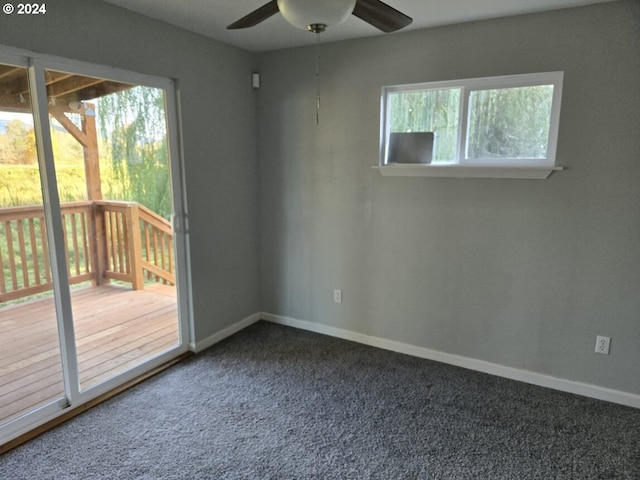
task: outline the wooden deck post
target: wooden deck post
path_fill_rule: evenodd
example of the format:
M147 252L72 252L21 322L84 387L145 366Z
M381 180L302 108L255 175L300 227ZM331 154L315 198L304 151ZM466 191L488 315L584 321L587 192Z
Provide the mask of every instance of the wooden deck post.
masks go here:
M95 105L88 103L85 108L82 117L82 130L85 135L85 143L83 143L84 151L84 160L88 200L102 200L98 145L95 115Z
M95 104L86 104L83 110L82 121L82 131L84 134L83 151L84 155L85 177L88 199L95 202L103 199L101 185L98 143L95 116ZM95 249L94 255L95 261L95 285L101 285L110 283L108 278L104 274L107 268L106 239L106 234L104 220L104 209L94 208L93 222Z
M126 232L127 244L129 248L129 258L132 280L132 286L134 290L140 290L144 288L144 277L142 265L142 243L140 227L139 210L138 203L129 206L126 211Z
M83 147L87 199L94 202L102 199L98 143L95 116L95 104L88 103L78 112L82 114L81 130L66 116L65 112L71 111L61 106L49 106L49 112ZM94 284L99 285L109 283L109 279L105 275L107 266L106 255L106 241L104 219L104 213L102 209L94 205L90 230L92 235L91 248L91 255L94 272Z
M94 202L91 211L90 233L91 237L89 240L91 251L94 280L95 285L101 285L110 283L109 279L104 275L107 269L107 254L106 231L104 218L105 212L104 208L100 205Z
M55 118L83 147L85 173L87 192L87 199L91 201L102 200L101 181L100 176L98 143L95 116L95 105L88 103L80 111L82 118L81 130L68 118L64 112L70 111L60 106L49 106L49 114Z

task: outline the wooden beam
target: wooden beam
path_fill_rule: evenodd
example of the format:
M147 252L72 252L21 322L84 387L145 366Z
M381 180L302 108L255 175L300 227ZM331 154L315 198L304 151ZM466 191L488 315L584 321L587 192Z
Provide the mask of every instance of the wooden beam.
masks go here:
M95 112L95 104L87 104L87 109L83 110L82 121L82 129L80 129L66 116L64 112L67 108L58 105L49 107L49 113L83 146L85 173L87 192L87 200L102 200L101 181L99 163L99 155L95 114L89 115L87 110Z
M55 83L55 85L51 85L48 91L50 97L55 98L62 97L66 95L104 82L104 79L89 78L81 77L74 77L72 78Z
M64 112L64 108L60 106L49 106L49 114L55 118L79 143L85 147L89 144L89 140L86 134L81 130L66 116Z
M0 65L0 79L1 79L12 76L18 76L15 74L20 74L20 73L26 76L26 68L22 67L16 67L5 65Z
M30 111L30 103L28 93L23 90L28 90L28 85L27 72L25 68L17 67L11 67L3 66L0 69L0 100L3 110L18 111Z
M82 116L82 131L86 138L86 144L83 144L84 148L84 157L86 180L88 199L93 201L102 199L99 159L99 155L95 114L91 115L86 114ZM95 112L95 104L87 104L87 108Z
M48 87L52 85L74 76L73 74L52 71L46 70L46 76L45 83ZM28 82L21 91L16 93L28 94L29 92Z
M51 85L53 84L74 76L74 74L70 73L62 72L58 72L50 70L46 70L46 76L45 81L46 85Z

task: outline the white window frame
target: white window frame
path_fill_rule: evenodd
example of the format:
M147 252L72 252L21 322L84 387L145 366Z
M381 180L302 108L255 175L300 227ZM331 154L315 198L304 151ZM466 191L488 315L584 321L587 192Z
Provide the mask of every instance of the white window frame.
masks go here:
M399 176L427 176L513 178L546 178L555 170L563 169L556 165L556 154L562 93L563 71L550 72L490 77L389 86L382 87L381 106L380 151L379 171L384 175ZM554 85L547 148L547 156L543 158L512 158L492 159L488 161L466 159L468 130L469 104L471 93L475 91L506 88L535 86L538 85ZM456 88L461 90L458 126L458 139L455 156L451 163L413 164L389 164L387 158L390 129L390 111L388 98L391 93L447 89Z

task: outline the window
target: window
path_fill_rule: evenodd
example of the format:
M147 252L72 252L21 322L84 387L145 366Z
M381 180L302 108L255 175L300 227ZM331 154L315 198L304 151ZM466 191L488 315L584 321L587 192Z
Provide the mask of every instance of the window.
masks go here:
M469 169L538 168L555 169L555 157L563 74L562 72L543 73L383 87L382 102L381 153L380 166L399 166L462 167Z

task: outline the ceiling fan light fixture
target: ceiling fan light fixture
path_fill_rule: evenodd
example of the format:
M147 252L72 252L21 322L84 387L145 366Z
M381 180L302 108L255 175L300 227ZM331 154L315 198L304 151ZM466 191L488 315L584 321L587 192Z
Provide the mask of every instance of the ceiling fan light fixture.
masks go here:
M276 0L279 10L287 21L292 25L303 30L308 30L315 33L319 33L328 27L332 27L345 21L353 11L357 0L326 0L322 1L314 0Z

